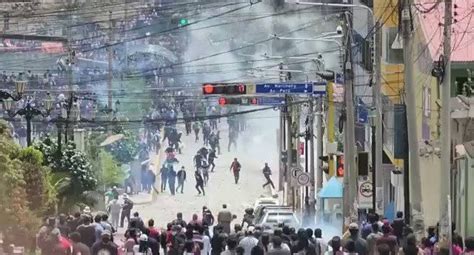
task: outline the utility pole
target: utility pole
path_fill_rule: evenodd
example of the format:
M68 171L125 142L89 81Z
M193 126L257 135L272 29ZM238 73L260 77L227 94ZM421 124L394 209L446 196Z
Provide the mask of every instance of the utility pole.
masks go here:
M416 116L417 112L416 99L415 97L417 93L415 87L413 72L413 47L412 34L413 30L411 16L411 7L414 1L410 0L405 0L402 12L403 50L404 48L404 75L406 100L407 122L409 153L409 165L410 169L404 169L404 174L408 174L410 180L409 184L410 201L411 207L409 211L411 214L411 221L413 224L415 233L422 234L424 230L424 222L422 214L422 205L420 169L418 154L419 150L417 128L417 121Z
M286 140L287 162L287 170L286 172L288 187L286 191L287 203L294 208L294 188L292 184L292 179L291 175L293 164L293 157L292 152L293 148L292 139L293 135L292 128L292 108L291 104L293 103L290 96L286 94L286 127L287 133L286 131L286 136L287 142Z
M383 141L382 132L383 128L382 119L382 115L383 107L381 95L381 74L382 42L382 30L378 21L376 24L376 30L374 46L375 48L375 73L376 77L374 86L373 87L373 96L375 111L375 153L371 156L375 157L375 163L372 167L373 175L372 174L373 180L373 195L374 205L375 205L377 200L376 195L377 187L382 187L383 185L380 180L381 178L377 178L377 171L380 173L382 170L382 161ZM378 212L376 206L374 207L374 212Z
M113 69L113 50L112 46L114 33L113 28L112 11L109 11L109 47L107 48L108 54L108 77L107 81L108 95L108 108L112 110L112 100L113 102L112 93L112 87L113 73L112 75Z
M309 201L309 223L314 225L315 213L316 186L315 175L315 166L314 161L315 157L314 138L314 121L315 113L318 114L319 112L314 110L314 100L310 98L309 105L309 119L308 124L309 130L309 134L307 134L307 138L305 143L307 148L309 145L309 151L305 148L305 158L308 158L309 162L310 185L310 190L307 194ZM319 97L317 100L319 101Z
M323 161L320 157L324 156L323 155L324 134L323 125L323 99L324 98L320 97L317 103L317 107L316 112L318 113L317 128L316 126L317 132L317 144L318 142L317 148L318 162L317 175L317 179L316 192L318 192L322 189L323 183ZM328 86L332 84L328 82ZM314 142L314 136L313 138L313 144ZM329 164L329 159L328 162Z
M449 226L451 225L451 219L449 219L448 205L447 201L450 194L451 182L451 120L450 116L451 80L451 35L452 13L452 0L445 0L444 29L444 47L443 51L444 67L444 76L442 82L441 97L442 101L441 122L441 165L440 188L440 225L441 229L440 234L441 238L446 238L450 235L451 229Z
M345 21L344 32L345 38L344 45L346 48L346 57L344 63L345 98L345 113L346 119L344 129L344 164L345 168L344 173L344 191L343 189L344 203L343 207L344 223L345 227L353 221L357 219L357 213L354 206L356 201L357 187L357 177L358 177L355 164L356 160L355 155L355 124L354 113L353 90L352 46L352 23L348 13L345 13Z

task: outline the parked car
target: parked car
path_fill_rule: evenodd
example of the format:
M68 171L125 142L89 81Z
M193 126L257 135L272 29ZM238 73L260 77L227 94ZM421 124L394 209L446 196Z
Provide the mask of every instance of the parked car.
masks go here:
M291 210L278 209L276 210L272 209L268 209L260 220L258 224L261 225L265 225L273 227L277 227L278 225L283 224L291 227L298 228L300 227L300 223L295 213Z
M269 210L276 211L292 211L292 207L279 205L261 205L255 210L254 211L254 224L259 224L261 220Z
M279 200L277 198L269 197L259 197L255 202L254 206L254 210L257 210L258 207L264 205L279 205Z

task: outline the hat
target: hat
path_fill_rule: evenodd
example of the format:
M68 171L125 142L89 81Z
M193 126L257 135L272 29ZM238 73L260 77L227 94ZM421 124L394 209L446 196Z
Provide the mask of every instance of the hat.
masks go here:
M125 192L122 196L124 199L127 198L128 198L128 196Z
M247 232L252 233L255 231L255 227L254 226L250 226L247 228Z
M101 235L102 236L111 236L111 232L108 230L104 230Z
M358 224L354 222L352 223L350 223L349 228L349 230L358 230L359 228Z
M145 234L141 234L139 238L140 241L146 241L144 242L148 241L148 236Z
M55 236L59 236L60 234L60 230L58 228L54 228L51 232L52 235Z
M86 206L83 210L83 212L88 214L91 213L91 210L89 206Z

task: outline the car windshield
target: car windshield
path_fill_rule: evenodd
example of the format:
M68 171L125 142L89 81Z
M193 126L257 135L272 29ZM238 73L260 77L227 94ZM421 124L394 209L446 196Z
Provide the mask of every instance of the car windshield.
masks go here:
M295 218L293 213L287 212L289 213L269 213L269 214L266 220L266 223L274 224L275 223L285 223L291 225L296 225L297 222Z

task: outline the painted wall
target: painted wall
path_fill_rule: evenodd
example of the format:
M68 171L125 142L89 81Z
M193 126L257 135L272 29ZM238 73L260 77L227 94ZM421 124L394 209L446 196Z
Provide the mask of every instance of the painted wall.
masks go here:
M419 156L422 193L423 202L422 203L426 226L435 226L439 219L440 205L440 199L434 191L441 185L441 179L440 156L434 153L434 148L438 146L439 142L439 132L440 110L438 98L440 94L437 79L431 75L433 64L433 60L426 45L429 39L425 38L419 23L415 21L414 45L413 49L414 61L414 83L416 94L417 127L419 143L419 147L421 151L427 151L426 155ZM450 184L448 179L446 185Z

